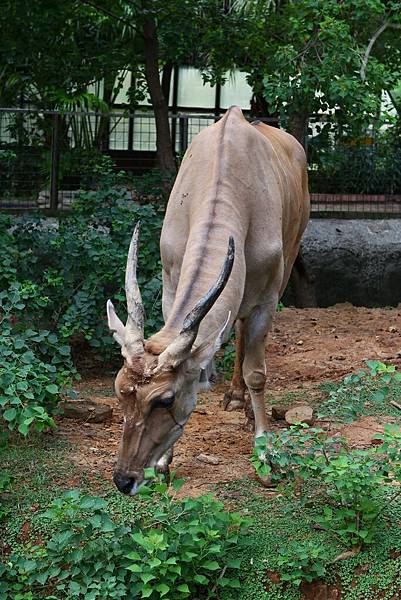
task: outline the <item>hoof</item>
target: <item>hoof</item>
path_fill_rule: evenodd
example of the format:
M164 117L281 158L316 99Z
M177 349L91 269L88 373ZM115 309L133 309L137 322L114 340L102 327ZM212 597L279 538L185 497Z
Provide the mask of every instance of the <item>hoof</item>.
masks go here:
M229 412L239 410L243 410L245 403L243 394L230 390L224 395L222 405L225 410Z
M275 488L277 484L271 481L271 472L269 475L261 477L256 474L255 477L256 479L263 487L268 488Z
M156 472L157 474L162 476L165 481L169 486L170 482L170 469L168 465L157 465L156 468Z

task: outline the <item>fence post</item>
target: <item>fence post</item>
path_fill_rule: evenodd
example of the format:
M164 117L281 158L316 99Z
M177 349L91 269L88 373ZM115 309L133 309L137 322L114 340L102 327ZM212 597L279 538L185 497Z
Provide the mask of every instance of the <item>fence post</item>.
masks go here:
M181 154L184 154L187 149L188 145L188 117L185 115L180 115L179 118L179 149Z
M58 206L58 195L59 173L59 140L60 120L60 116L57 112L54 116L51 143L51 163L50 186L50 210L57 210Z

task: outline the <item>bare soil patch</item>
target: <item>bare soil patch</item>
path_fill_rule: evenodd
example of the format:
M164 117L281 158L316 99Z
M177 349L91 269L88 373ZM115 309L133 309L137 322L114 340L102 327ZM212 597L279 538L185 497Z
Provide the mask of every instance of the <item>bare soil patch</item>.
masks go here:
M341 379L346 374L363 366L364 359L387 361L401 368L401 307L389 309L365 309L345 304L326 309L285 309L278 314L266 351L269 377L266 392L267 400L293 394L305 400L318 398L322 394L316 387L319 383ZM210 392L200 394L197 408L189 420L182 438L176 445L173 466L177 471L177 476L185 478L184 494L198 494L206 492L211 484L255 477L248 459L252 449L252 433L246 430L244 413L223 411L219 404L228 386L227 382L218 385ZM111 422L100 424L61 419L56 435L66 437L72 444L70 459L92 473L110 480L121 433L122 414L114 397L112 378L85 379L78 387L79 395L92 401L106 403L114 408ZM380 426L371 417L342 432L351 440L355 437L355 445L364 445L374 432L380 431ZM218 464L209 464L196 459L201 454L211 454L219 458Z

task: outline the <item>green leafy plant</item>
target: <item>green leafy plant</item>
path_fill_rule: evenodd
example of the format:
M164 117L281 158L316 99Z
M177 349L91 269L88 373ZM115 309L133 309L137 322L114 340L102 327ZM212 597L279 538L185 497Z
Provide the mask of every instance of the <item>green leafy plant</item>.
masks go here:
M31 548L29 554L12 554L0 568L0 591L5 600L15 599L17 592L23 594L33 590L32 599L51 599L77 597L85 599L162 598L174 600L189 597L208 585L209 597L216 597L218 587L239 587L239 582L234 573L239 569L239 561L229 559L230 549L235 546L245 522L240 515L226 512L223 505L209 495L194 499L178 500L169 496L166 484L157 481L146 493L155 509L133 523L119 522L110 518L107 503L104 499L85 495L76 490L67 492L53 502L44 515L54 533L46 543Z
M398 429L387 427L384 436L377 437L383 442L380 446L363 450L352 449L342 440L337 437L331 437L322 431L302 426L278 433L268 433L256 439L255 449L251 460L259 476L270 475L273 483L292 480L297 477L301 480L312 480L318 488L319 494L325 498L326 502L321 513L317 514L316 520L322 528L329 532L346 546L360 550L364 546L372 544L384 524L379 520L384 507L397 498L401 492L398 491L389 498L384 491L384 486L394 482L401 483L400 459L401 455L401 435Z
M36 330L31 327L26 312L27 304L31 304L30 309L39 311L46 306L47 299L36 295L36 290L34 286L14 284L7 290L0 292L0 329L2 340L0 347L0 411L9 429L16 429L25 436L32 427L40 431L55 424L49 413L58 402L60 394L67 391L77 373L72 364L70 346L61 344L56 334L46 330Z
M227 380L231 379L233 372L234 365L235 361L235 350L234 331L232 331L229 339L224 346L222 350L218 356L216 362L216 367L218 371L224 373L224 378Z
M3 494L10 491L13 483L14 479L11 474L7 471L0 471L0 522L9 514L10 508L3 505L1 498Z
M382 511L385 500L382 493L381 486L383 482L383 472L372 452L353 450L349 452L342 451L336 458L332 458L326 465L322 466L321 477L325 485L327 496L331 504L323 508L323 512L317 518L317 522L325 529L333 534L348 547L360 548L373 542L381 525L377 520Z
M338 421L346 421L350 422L354 420L368 409L374 410L376 406L379 406L387 397L392 387L399 389L401 380L401 373L397 372L395 365L387 365L381 362L367 360L366 364L369 370L360 369L357 373L353 373L345 377L341 383L328 391L328 396L324 402L320 405L317 417L327 419L331 423Z
M163 212L161 205L156 206L135 204L123 183L125 174L115 174L111 159L104 158L96 166L97 189L82 193L72 212L56 224L49 224L41 215L20 219L0 214L0 307L0 327L2 338L0 349L0 411L9 428L14 429L25 435L33 427L39 430L54 424L49 412L55 407L61 393L67 392L76 373L72 360L72 354L90 355L91 359L106 363L118 351L108 330L105 314L105 301L112 298L123 320L126 310L124 279L126 255L135 222L140 220L142 225L139 255L138 278L147 315L146 335L158 329L162 322L161 299L161 268L159 254L159 241Z
M330 554L324 545L311 540L307 540L303 542L293 542L287 546L279 549L279 556L277 561L280 571L280 580L298 586L304 581L311 582L316 579L322 577L326 574L326 568L330 558Z
M261 477L271 476L272 483L278 483L282 481L294 480L295 477L309 476L309 471L313 471L319 468L323 461L333 454L338 440L333 440L328 437L327 433L318 428L310 428L306 425L300 424L278 432L267 432L262 436L256 438L251 461L257 473Z

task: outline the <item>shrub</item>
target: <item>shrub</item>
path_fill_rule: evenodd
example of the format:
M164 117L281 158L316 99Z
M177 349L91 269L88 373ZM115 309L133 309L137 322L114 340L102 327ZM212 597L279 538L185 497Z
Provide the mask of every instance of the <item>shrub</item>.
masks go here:
M401 434L398 429L387 426L384 436L377 436L383 443L379 446L364 450L350 449L341 439L329 437L324 431L316 429L309 430L305 425L302 429L298 427L275 434L269 433L257 438L252 461L259 475L264 476L271 473L273 481L292 479L297 475L304 479L310 478L318 486L320 496L322 492L326 502L322 512L316 516L316 521L346 546L359 549L373 542L382 525L379 519L386 505L400 495L400 491L389 498L384 486L395 481L399 485L401 481Z
M71 360L70 347L60 343L57 335L47 330L36 330L31 328L29 316L26 312L26 306L29 301L32 309L40 312L46 305L47 299L36 295L36 288L17 284L12 284L9 289L0 293L0 307L2 314L0 325L1 340L0 351L0 411L9 428L16 429L25 436L32 426L39 431L54 424L49 412L55 405L61 392L71 384L73 378L77 376Z
M267 432L262 436L256 438L251 460L257 473L261 477L270 476L273 483L278 483L285 480L292 480L297 476L308 476L310 471L321 468L322 461L335 452L335 446L338 441L328 438L327 434L321 429L310 428L306 425L299 424L277 433L273 432Z
M76 490L67 492L53 503L44 515L53 533L47 542L10 556L0 568L0 595L5 600L14 600L18 597L45 600L77 597L85 600L131 598L144 598L173 600L192 597L199 591L207 587L209 597L216 597L218 587L239 587L239 582L235 574L240 561L229 561L229 551L236 543L245 521L237 514L226 512L223 505L209 495L193 499L176 500L167 495L167 484L155 483L152 490L146 489L155 510L132 523L119 522L112 519L105 499L84 495Z
M352 421L360 415L367 412L374 412L389 395L393 389L399 396L401 376L394 365L386 365L380 361L366 361L368 370L362 369L345 377L340 385L331 386L328 392L328 397L319 407L318 417L328 419L330 423L334 421Z
M21 255L19 275L20 281L29 280L39 287L40 293L50 299L43 315L48 329L57 330L65 340L75 344L85 342L103 354L103 359L109 359L114 344L108 331L105 316L105 302L109 297L118 305L122 318L125 312L124 273L128 247L135 223L141 221L141 233L138 257L138 279L147 316L147 328L152 331L161 324L161 271L159 253L159 242L163 211L150 205L139 206L127 200L125 190L118 187L111 187L82 193L72 213L61 219L58 224L50 225L41 218L21 221L13 231L12 240L17 252Z
M141 220L138 279L147 316L145 334L159 329L162 322L161 305L161 268L159 254L159 242L163 213L162 206L139 205L127 199L127 190L120 185L121 176L114 173L108 160L98 168L98 190L82 193L73 211L56 222L50 222L41 215L21 219L0 215L0 289L4 290L0 296L0 328L3 340L0 349L0 410L9 427L25 435L32 425L38 430L53 424L48 410L55 406L62 391L67 391L76 373L71 358L71 349L81 357L90 350L91 358L106 364L118 350L108 330L105 307L107 299L111 297L123 321L126 314L124 285L125 263L130 240L136 221Z
M13 478L11 474L7 471L0 471L0 523L10 512L10 508L3 505L1 497L3 494L10 491L13 483Z

